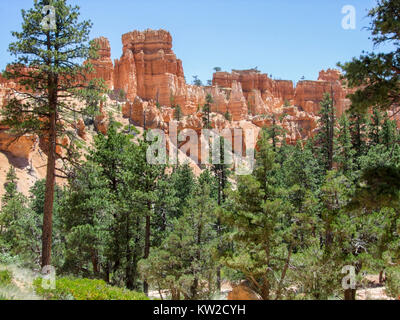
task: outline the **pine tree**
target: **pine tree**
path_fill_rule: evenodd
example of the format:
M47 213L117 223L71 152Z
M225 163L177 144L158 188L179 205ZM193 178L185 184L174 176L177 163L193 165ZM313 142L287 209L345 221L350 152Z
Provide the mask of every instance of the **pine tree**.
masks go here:
M368 125L368 130L369 146L375 146L379 144L380 144L381 138L380 131L381 133L383 118L381 111L377 109L374 109L369 122Z
M17 190L18 179L14 168L10 166L5 183L5 193L2 199L2 207L0 213L0 242L3 252L8 252L11 256L15 256L19 257L27 267L34 268L39 265L40 257L40 224L39 217L29 207L27 198Z
M284 198L282 191L277 185L275 177L278 166L275 161L275 154L272 147L268 142L269 138L264 130L258 143L258 151L256 157L256 164L253 174L248 176L239 176L237 182L237 190L230 192L229 198L231 207L221 212L223 222L234 230L231 236L234 242L235 251L227 250L221 262L228 267L241 272L251 284L252 289L256 291L264 300L270 300L274 294L276 299L280 299L285 286L286 277L295 244L296 225L292 217L293 207Z
M376 7L372 8L369 12L368 16L371 20L369 29L372 34L372 40L375 46L381 45L392 46L392 51L388 51L384 53L364 53L359 58L355 58L350 62L338 65L345 71L345 77L349 87L358 89L350 97L352 102L351 109L358 112L366 112L371 106L384 110L388 110L395 106L398 106L400 101L400 94L399 77L400 69L398 65L398 53L400 36L398 32L399 26L398 18L400 14L400 4L398 0L379 0Z
M177 105L172 107L176 110L174 110L174 119L178 122L180 122L182 118L183 114L180 105ZM177 141L176 152L176 166L179 166L179 141ZM180 133L177 127L177 136L178 138Z
M17 41L10 44L9 50L16 58L15 62L8 66L4 76L15 81L27 91L18 93L23 99L16 97L10 100L2 112L4 118L3 123L11 128L18 137L28 133L36 134L46 140L48 144L47 153L48 157L46 181L46 191L43 221L42 266L51 265L52 223L55 179L57 175L56 159L61 157L57 153L58 139L67 136L73 137L74 133L68 129L72 114L82 112L78 107L65 99L80 96L83 90L90 90L87 85L86 74L92 70L90 64L82 65L82 61L94 57L95 50L88 45L88 39L91 25L89 21L79 22L79 7L74 7L67 5L66 0L35 0L33 9L22 10L23 23L21 32L12 32ZM55 27L43 26L42 23L45 18L42 12L49 3L55 9ZM74 149L71 145L67 155L74 153ZM66 158L62 160L72 160Z
M318 144L321 162L327 171L331 170L333 167L334 138L335 117L335 113L332 100L330 94L326 93L321 103L321 109L319 114L320 118L319 124L320 124L319 132L317 138L317 144Z
M335 160L338 164L339 169L345 174L351 174L355 168L354 163L354 157L356 152L353 147L351 140L350 123L346 113L343 113L339 120L339 127L337 139L337 148L335 154Z
M65 191L61 201L60 208L58 209L63 228L62 229L65 236L65 261L62 268L64 272L73 272L73 274L88 277L103 278L108 281L106 272L108 268L107 263L106 255L110 240L109 230L112 220L112 213L114 208L109 188L101 167L94 163L89 161L80 168L75 170L74 177L70 179L69 186Z
M8 173L7 171L5 186L4 184L5 193L3 196L2 200L2 204L3 206L7 205L7 202L14 197L17 193L17 184L18 180L14 166L10 166Z
M202 119L203 123L203 127L206 129L211 129L211 122L210 118L211 110L211 104L213 103L213 99L211 95L212 94L207 94L206 98L206 102L203 107L202 109L203 115Z
M179 211L178 204L180 200L177 195L177 191L174 187L174 182L171 175L165 174L159 179L155 193L155 199L153 225L153 241L154 246L159 246L162 241L171 227L172 221L177 217L181 215L177 212Z
M138 141L138 145L134 144L131 144L132 151L128 152L124 165L128 165L128 170L123 174L127 175L127 190L121 194L130 194L130 201L131 205L126 209L134 208L135 211L144 215L145 224L144 233L143 259L148 259L152 246L153 228L152 228L155 212L155 208L157 201L157 191L159 188L158 184L164 176L166 168L165 164L157 165L153 165L147 161L147 151L149 147L149 143L146 140L146 132L145 134L145 138ZM144 281L143 285L143 289L146 294L148 294L149 287L147 281ZM130 259L131 257L129 249L127 251L126 260ZM129 225L129 220L126 221L127 225ZM132 272L127 269L127 272L133 273Z
M230 148L225 144L229 143L222 137L219 137L220 142L219 145L219 153L215 152L213 154L219 154L219 160L215 162L220 162L211 165L211 171L214 175L216 179L217 183L217 187L218 205L221 205L225 200L225 190L228 185L228 178L230 173L228 164L230 159L226 159L225 149L229 150Z
M198 86L203 86L203 84L201 80L199 79L197 75L196 75L194 76L193 77L193 85Z
M278 144L280 141L282 136L285 132L283 128L282 127L277 125L276 115L274 113L271 117L272 121L272 125L266 129L268 134L269 134L270 138L272 141L273 148L274 152L277 152L277 148Z
M321 261L322 264L330 263L332 268L330 277L333 291L339 290L340 280L341 277L340 272L344 265L352 265L355 269L356 275L362 270L362 258L361 254L367 252L367 243L360 232L360 227L358 218L356 213L349 209L348 205L354 192L354 185L345 177L336 171L331 171L327 173L325 184L321 186L321 202L322 206L321 217L321 228L323 241L324 255ZM344 300L355 300L356 296L356 289L350 288L344 290Z
M229 163L231 159L226 159L225 148L229 151L231 150L231 146L226 144L229 143L223 137L219 137L219 159L217 159L219 163L213 163L211 166L211 172L213 173L215 181L217 186L216 190L217 194L217 203L219 207L225 204L226 198L226 189L228 186L228 179L230 175ZM220 253L223 249L222 237L224 231L220 219L218 219L216 225L217 236L220 240L218 245L218 249ZM217 285L219 293L221 290L221 271L219 266L217 272ZM214 149L214 154L218 154Z
M391 120L388 115L387 112L384 116L384 120L382 124L382 129L380 133L380 139L381 143L385 146L387 150L391 150L394 145L394 144L398 142L397 135L397 124L395 120Z
M132 136L117 132L117 123L109 127L107 136L99 135L95 140L95 148L88 159L102 167L103 174L107 182L113 205L113 217L110 229L111 245L108 255L108 264L111 268L105 273L109 274L124 269L124 278L126 286L131 289L136 288L137 272L137 263L142 257L146 259L149 255L152 244L152 232L153 220L157 203L157 197L159 188L158 184L164 178L165 165L155 165L148 163L146 154L149 144L143 139L139 139L136 144L131 141ZM144 282L144 292L148 293L148 284Z
M314 156L308 144L303 148L300 141L294 146L287 146L283 163L278 173L283 188L288 190L291 203L295 206L297 210L301 211L304 205L304 202L309 192L315 192L321 182L322 170L317 160Z
M232 122L232 115L228 112L230 111L226 111L224 114L225 119L230 122L231 120Z
M120 201L121 197L120 194L123 188L124 181L123 176L126 165L126 155L128 152L130 144L130 136L124 134L118 133L116 124L111 122L106 136L100 134L94 138L94 149L90 150L88 160L101 168L101 179L105 181L107 192L104 199L107 199L106 195L110 193L109 205L112 216L108 232L108 236L110 240L109 249L105 252L106 258L104 274L105 280L108 282L112 281L111 274L120 270L124 256L124 252L123 243L125 230L124 225L123 213L119 213L119 209L125 205Z
M186 163L177 167L174 171L171 176L171 180L172 188L175 190L176 196L178 200L176 205L177 209L174 218L179 218L183 213L184 209L187 205L188 201L191 197L195 189L195 177L192 170L190 166Z
M396 208L398 207L398 201L400 198L400 186L399 182L400 176L400 147L398 144L394 144L389 150L385 145L378 145L370 149L367 155L360 158L360 174L359 183L353 200L358 207L366 208L379 209L383 207Z
M180 106L178 105L177 105L173 108L175 108L174 115L174 119L179 122L180 120L181 122L182 114L182 110Z
M139 269L143 278L158 288L161 296L163 290L169 289L173 300L180 300L182 296L186 300L210 299L215 290L215 274L216 266L213 256L216 246L216 235L214 227L215 219L214 210L216 205L214 200L210 199L210 191L208 187L203 188L197 187L193 197L188 202L188 206L181 217L175 220L169 234L162 243L160 247L153 250L148 257L139 263Z
M350 127L350 131L352 144L355 151L355 159L358 166L359 166L358 159L366 153L368 152L367 139L368 141L368 122L365 114L353 111L349 114Z

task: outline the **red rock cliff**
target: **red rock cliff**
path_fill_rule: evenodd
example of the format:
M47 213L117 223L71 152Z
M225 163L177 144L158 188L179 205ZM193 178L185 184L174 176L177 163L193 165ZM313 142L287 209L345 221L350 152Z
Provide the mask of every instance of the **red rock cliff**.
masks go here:
M213 114L212 126L218 128L226 128L250 126L261 127L270 125L274 114L276 119L283 118L277 122L288 130L287 141L294 142L298 139L312 135L315 130L320 103L325 92L333 93L335 105L340 115L348 106L350 101L345 97L350 91L341 85L339 71L330 69L320 72L318 81L300 81L295 88L292 81L275 80L255 69L245 70L234 70L230 73L226 72L214 73L212 86L202 87L186 84L181 60L178 59L172 49L172 38L169 32L162 30L147 30L126 33L122 37L123 55L112 64L110 42L104 37L94 39L99 48L98 58L90 61L94 67L94 72L89 78L103 78L110 89L124 90L128 101L122 109L123 116L142 126L146 118L146 126L166 129L174 114L173 106L180 105L184 117L179 126L200 130L202 125L201 107L205 102L206 95L211 94L214 101L211 107ZM105 111L95 119L97 127L104 133L107 129L107 121ZM7 88L15 86L0 77L0 104L6 96ZM0 150L6 149L4 142L10 138L3 132L0 138ZM14 152L20 156L27 156L25 150ZM224 117L228 112L232 120Z
M222 72L215 73L213 79L213 85L225 88L232 88L235 82L241 83L243 89L243 93L249 106L250 110L253 115L262 114L270 112L286 103L296 105L301 109L309 113L317 114L319 110L324 93L333 94L336 109L340 115L349 105L350 101L345 97L351 92L347 88L343 87L340 80L341 75L339 71L330 69L320 72L318 81L300 81L295 88L292 81L280 80L272 80L265 74L261 74L258 70L253 69L249 70L233 70L232 73Z
M160 105L170 106L173 99L180 95L182 90L185 86L185 82L181 60L177 59L172 50L172 37L167 31L161 30L155 31L147 30L143 32L135 31L122 35L123 54L120 60L116 60L115 83L115 88L125 90L129 99L133 101L136 96L148 100L155 99Z
M350 100L345 97L352 91L343 86L341 82L341 73L337 70L328 69L327 71L321 71L319 75L318 81L300 81L297 85L295 95L294 104L301 107L304 111L317 114L320 108L320 103L323 97L324 93L329 93L333 97L336 110L338 115L341 115L350 105Z

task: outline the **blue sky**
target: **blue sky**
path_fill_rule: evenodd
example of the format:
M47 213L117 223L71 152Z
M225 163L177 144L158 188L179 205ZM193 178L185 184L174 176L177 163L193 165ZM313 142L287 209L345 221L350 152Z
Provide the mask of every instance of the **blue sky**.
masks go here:
M132 30L157 29L162 28L171 32L173 39L173 49L178 57L182 60L187 80L191 81L193 75L197 75L204 82L212 78L213 68L218 66L227 71L256 67L264 73L272 74L276 78L298 81L302 76L311 80L317 79L319 70L335 67L336 63L350 60L353 56L359 56L362 50L371 51L373 47L369 37L369 32L363 28L369 26L369 20L366 16L369 9L375 6L376 0L185 0L70 0L80 6L83 18L90 18L94 24L92 31L92 37L104 36L110 39L113 60L122 54L121 35ZM20 0L16 1L2 0L0 4L0 70L4 68L11 59L7 51L8 45L12 40L10 31L20 29L21 21L20 9L32 7L33 0ZM344 30L341 25L343 15L341 11L344 5L353 5L356 9L357 17L356 30Z

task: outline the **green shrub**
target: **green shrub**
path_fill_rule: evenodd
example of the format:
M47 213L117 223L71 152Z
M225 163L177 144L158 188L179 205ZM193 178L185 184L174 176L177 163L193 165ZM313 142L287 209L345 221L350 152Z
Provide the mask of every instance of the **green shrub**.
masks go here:
M0 273L0 286L7 286L11 284L13 276L11 271L5 270L1 270Z
M390 268L386 270L386 278L387 276L386 284L386 288L387 294L391 297L396 299L400 297L400 268Z
M42 297L49 300L150 300L145 294L107 285L104 281L100 280L65 278L56 279L56 289L44 289L41 285L43 279L39 278L34 281L34 287L37 294Z
M230 113L228 112L230 111L226 111L226 113L224 115L225 119L229 121L232 121L232 117Z

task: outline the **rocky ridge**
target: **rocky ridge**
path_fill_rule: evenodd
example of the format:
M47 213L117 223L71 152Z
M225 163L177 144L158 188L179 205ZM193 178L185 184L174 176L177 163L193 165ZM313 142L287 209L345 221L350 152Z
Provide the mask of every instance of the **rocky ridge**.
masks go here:
M319 104L326 92L333 94L335 106L339 116L351 103L346 97L351 91L342 85L339 71L329 69L320 73L317 81L299 81L295 87L292 81L275 80L255 69L214 73L211 86L197 86L186 83L182 62L172 50L172 38L170 33L164 30L131 31L122 36L123 53L120 59L112 61L109 41L103 37L95 39L99 49L97 59L90 61L95 71L88 78L103 78L111 93L106 103L119 105L122 113L121 121L141 127L162 129L168 133L169 124L174 120L176 108L179 104L182 114L178 126L179 130L190 129L200 132L203 127L202 120L202 107L205 103L207 95L211 95L213 99L211 107L211 126L216 129L253 129L258 134L261 128L271 126L274 122L287 130L286 141L292 143L314 135L318 119ZM25 163L31 163L43 143L37 143L37 138L28 136L15 141L5 127L0 127L0 150L10 156L26 160ZM15 85L0 76L0 107L5 104ZM101 113L95 120L95 126L101 132L106 133L108 122L108 113L107 106L102 106ZM92 140L83 121L79 120L75 126L81 139ZM43 173L36 176L43 177Z

